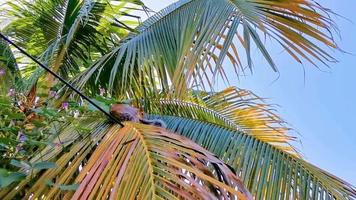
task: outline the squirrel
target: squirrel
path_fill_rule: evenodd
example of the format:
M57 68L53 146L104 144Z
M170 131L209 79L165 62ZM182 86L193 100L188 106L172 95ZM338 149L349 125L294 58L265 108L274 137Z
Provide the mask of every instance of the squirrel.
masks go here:
M166 128L166 124L162 120L156 119L152 120L144 119L144 112L136 108L126 104L113 104L110 109L110 114L120 121L130 121L143 124L157 126L157 127Z

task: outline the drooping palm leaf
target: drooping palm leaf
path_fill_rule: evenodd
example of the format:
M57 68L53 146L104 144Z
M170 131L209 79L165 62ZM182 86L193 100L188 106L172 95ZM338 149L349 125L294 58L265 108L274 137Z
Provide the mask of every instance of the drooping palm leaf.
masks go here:
M328 18L327 10L312 1L306 0L284 0L280 1L254 0L249 1L241 0L181 0L162 10L147 20L137 28L138 33L133 33L111 52L100 59L89 69L74 80L79 87L83 87L89 82L90 87L102 85L119 94L125 93L128 85L144 85L148 88L157 88L167 90L172 87L178 95L193 84L203 85L219 76L226 78L224 70L222 66L224 58L228 55L238 74L244 69L239 50L234 45L234 38L238 38L246 52L248 66L252 67L252 59L251 50L254 45L258 48L275 71L277 69L259 35L264 34L270 37L276 41L294 58L300 63L302 57L312 63L316 60L323 62L333 61L331 56L319 47L320 43L332 48L336 47L332 40L332 37L324 33L333 28L332 21Z
M150 116L153 118L159 118L163 120L167 123L167 128L174 132L189 138L216 155L236 170L237 174L243 181L245 185L256 199L341 199L343 200L356 199L356 189L350 184L314 166L303 160L278 149L267 143L257 139L242 132L226 128L207 122L178 117L172 116L158 116Z
M245 133L270 144L284 151L291 153L297 153L296 149L289 143L297 139L288 133L291 129L276 113L272 105L267 104L264 100L252 93L251 91L231 87L219 92L213 93L197 92L189 97L188 94L184 100L162 98L157 100L151 99L149 100L149 104L144 105L147 113L165 115L170 115L183 117L193 119L197 119L203 121L220 125L227 128L245 132Z
M250 199L248 193L227 167L210 153L193 143L184 138L155 127L137 124L132 124L126 123L124 128L109 135L108 134L95 151L85 167L80 173L76 181L81 183L74 195L71 199L88 198L96 198L106 199L107 194L112 199L131 199L135 198L142 199L205 199L223 197L226 199Z
M84 198L105 199L109 198L118 199L129 199L133 198L146 199L158 198L181 199L198 199L215 198L222 196L228 199L251 199L250 194L227 166L201 147L180 136L170 133L163 129L145 125L130 123L126 123L123 129L115 125L108 125L103 121L94 123L92 119L86 122L92 130L89 134L81 134L74 132L73 127L67 128L62 132L54 142L62 142L59 146L48 147L30 162L41 160L47 161L57 157L55 168L42 171L37 171L19 184L5 190L0 191L0 198L5 199L18 198L22 196L33 198L42 197L53 199L69 198L76 199ZM24 190L31 180L35 180L34 184L26 191Z

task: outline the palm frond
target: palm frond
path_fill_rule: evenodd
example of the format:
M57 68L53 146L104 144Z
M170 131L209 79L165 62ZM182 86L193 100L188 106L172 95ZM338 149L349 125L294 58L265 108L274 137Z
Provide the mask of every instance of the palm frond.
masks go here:
M142 6L142 1L130 1L82 0L50 0L39 0L34 2L30 2L23 0L17 0L14 2L7 2L3 16L11 18L10 23L3 29L7 34L12 37L14 41L24 48L31 54L39 57L42 62L51 67L55 72L59 72L61 76L67 79L77 74L89 66L92 62L108 52L110 48L128 33L138 22L136 16L126 14L131 11L126 7L132 5L133 7ZM36 70L36 65L27 64L23 69L25 77L30 77L28 84L30 88L44 73L44 70ZM52 84L48 82L49 76L45 85L51 87ZM126 26L125 22L132 23Z
M180 199L198 199L215 198L222 196L228 199L251 199L250 195L241 182L229 168L210 153L192 142L180 136L170 133L163 129L146 125L131 123L125 123L125 128L107 124L103 121L95 122L89 119L88 128L92 129L89 134L83 135L73 131L73 126L64 129L58 137L54 142L61 142L61 146L48 147L30 162L35 162L39 160L49 161L58 157L55 168L34 172L19 184L5 190L0 191L0 198L5 199L10 199L22 197L29 198L35 198L44 197L50 199L60 199L64 198L81 199L93 198L98 199L130 199L134 198L145 199L159 198ZM32 187L25 189L31 181L35 181Z
M173 88L177 95L183 90L197 84L201 86L218 77L226 78L222 65L225 57L228 55L238 75L245 68L241 61L239 49L234 46L236 37L242 46L246 51L246 59L248 66L252 68L252 55L251 50L254 44L276 72L277 68L267 50L260 37L261 33L268 36L278 43L294 58L299 62L303 58L314 64L316 59L324 63L334 60L326 51L319 47L321 43L328 47L336 48L331 36L325 33L333 29L333 24L328 15L328 11L312 1L306 0L261 1L257 0L246 1L242 0L181 0L164 9L148 19L137 28L138 33L133 33L122 42L108 54L99 59L91 68L75 79L75 83L82 88L90 81L90 85L106 85L110 91L121 94L125 93L128 85L143 84L147 87L165 89Z
M21 75L16 59L12 51L7 43L2 39L0 39L0 70L5 70L1 73L5 73L4 72L6 73L1 75L8 79L13 79L13 81L20 81Z
M134 199L132 198L145 199L165 198L172 199L202 199L222 197L229 199L248 199L248 192L242 188L245 187L234 176L230 169L208 152L202 148L184 138L154 127L143 125L126 123L124 128L109 135L104 139L92 155L87 164L76 180L81 183L74 195L71 199L92 198L104 198L108 195L113 199Z
M20 85L23 83L23 82L20 70L15 56L12 50L8 44L7 45L6 41L0 38L0 94L5 95L3 94L7 94L10 88L15 88L15 86Z
M356 198L356 189L350 184L318 168L299 158L289 154L247 134L231 129L224 128L218 125L202 121L172 116L163 116L157 115L150 118L159 118L166 122L168 129L174 132L182 135L192 140L216 155L226 163L236 170L236 174L242 179L245 185L256 199L337 199L348 200Z
M277 115L273 105L268 104L261 98L254 94L250 91L233 87L231 87L219 92L208 93L197 91L183 99L165 97L159 98L159 95L155 95L156 98L151 98L145 101L143 106L146 112L151 114L170 115L193 119L220 125L227 128L243 132L255 138L268 143L281 150L298 155L298 151L290 143L298 139L290 134L292 128Z

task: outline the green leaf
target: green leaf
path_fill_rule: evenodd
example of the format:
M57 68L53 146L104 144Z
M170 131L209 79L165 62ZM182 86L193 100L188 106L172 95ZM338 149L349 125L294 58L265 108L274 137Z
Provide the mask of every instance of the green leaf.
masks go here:
M0 131L9 132L16 132L20 129L17 127L2 127L4 128L0 128Z
M0 149L5 149L9 148L8 145L1 143L0 144Z
M19 160L12 159L10 162L10 164L16 167L23 168L29 170L27 169L31 169L31 165L23 161L17 161Z
M46 122L39 120L35 120L31 122L37 127L42 127L46 125Z
M51 142L41 141L39 141L30 139L26 141L28 144L36 146L49 145L53 144Z
M7 112L7 114L10 119L17 120L21 120L25 119L25 117L24 113L9 112L8 114Z
M12 140L11 139L7 137L8 138L2 137L0 137L0 144L10 144L14 141Z
M57 110L53 109L44 108L40 108L38 109L33 109L34 112L40 115L47 117L54 117L58 116L58 114Z
M79 186L79 184L73 184L69 185L60 185L58 186L60 190L65 191L73 191L77 190L77 189Z
M27 176L23 173L17 172L10 172L5 169L1 169L0 167L0 188L3 188L8 186L15 182L17 182L22 180Z
M11 102L8 98L1 96L0 99L0 105L3 106L10 107Z
M56 184L52 181L50 180L46 180L45 183L49 186L57 187L61 190L64 191L73 191L77 190L77 189L79 186L79 184L72 184L68 185L62 184Z
M110 108L111 107L107 104L103 102L99 101L96 99L91 99L91 100L103 109L108 112L109 112ZM92 105L90 103L88 108L90 112L91 111L97 111L99 110Z
M96 100L100 102L105 103L107 105L113 104L117 102L117 100L113 99L106 98L102 96L98 95L95 97L95 101Z
M48 169L55 168L56 166L56 164L52 162L37 162L39 163L35 163L33 166L33 169L40 170L44 169Z

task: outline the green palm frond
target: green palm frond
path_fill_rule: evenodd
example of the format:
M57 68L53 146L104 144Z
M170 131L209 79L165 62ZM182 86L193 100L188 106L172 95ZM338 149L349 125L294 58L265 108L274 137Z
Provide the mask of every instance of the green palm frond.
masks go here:
M39 57L41 61L51 67L55 72L59 72L61 76L67 79L79 73L91 64L95 60L104 54L108 52L110 48L128 34L133 27L139 23L136 16L127 14L131 11L128 6L137 7L143 5L141 1L117 1L95 0L54 0L38 0L33 2L29 2L24 0L16 0L18 1L6 3L8 9L4 12L4 16L12 18L10 22L3 30L31 54ZM38 79L45 71L37 69L36 65L27 65L23 70L26 77L32 76L29 82L29 85Z
M267 104L263 99L254 94L250 91L233 87L231 87L219 92L208 93L199 91L192 92L183 99L174 98L172 99L163 94L160 99L158 94L143 103L146 112L151 114L170 115L203 121L220 125L227 128L241 131L255 138L268 143L279 149L289 153L298 154L297 150L289 143L298 139L290 134L291 130L287 123L280 118L272 105Z
M0 39L0 74L0 84L3 84L0 88L0 92L7 87L14 85L16 81L16 83L21 83L22 79L21 78L21 74L15 57L11 49L7 43L2 39Z
M8 44L2 39L0 39L0 62L2 67L6 67L11 73L14 77L20 77L20 72L14 55Z
M75 199L105 199L109 197L115 199L130 199L134 198L145 199L161 198L166 199L201 199L223 197L227 199L253 199L240 181L230 169L213 155L189 140L156 127L132 123L125 123L124 129L114 125L106 124L103 120L95 122L92 119L86 122L91 130L89 134L80 134L74 130L72 126L63 130L54 142L61 142L60 146L48 147L30 162L35 162L40 160L49 161L57 158L55 168L34 172L18 185L13 185L17 189L9 188L0 191L0 196L3 200L23 197L28 198L66 199L70 198ZM26 188L31 181L34 181L33 187Z
M22 176L5 184L1 183L0 199L197 199L292 199L349 200L356 199L356 187L303 160L291 144L296 138L292 136L289 125L278 116L273 106L249 91L232 87L219 92L205 92L206 85L212 88L218 79L229 81L223 66L228 58L237 76L254 66L252 49L257 48L275 72L279 71L262 39L262 35L279 44L292 58L301 63L306 61L314 65L336 61L324 48L337 49L332 34L336 29L329 16L330 12L312 0L181 0L160 11L138 26L137 17L129 13L138 8L146 9L140 0L37 0L32 2L17 0L7 3L8 7L3 13L12 19L4 30L17 43L65 78L73 80L73 84L84 91L91 97L95 96L99 89L108 89L108 98L100 96L105 103L131 99L139 107L144 109L150 119L161 119L168 125L166 129L126 121L123 128L111 123L101 115L88 110L85 103L72 109L83 109L83 116L63 125L52 121L47 124L53 130L31 152L39 152L33 156L7 162L0 170L2 178L13 174ZM25 90L36 84L44 86L45 92L55 83L51 76L43 77L45 72L32 63L25 65L15 63L28 60L15 57L8 46L0 39L0 71L4 64L7 71L25 83L20 85ZM14 120L8 128L14 124L23 122ZM67 110L66 114L72 115L72 111ZM67 92L61 99L66 99Z
M267 50L260 37L261 33L268 36L276 41L294 58L300 63L303 58L314 64L316 60L323 62L334 61L328 53L319 47L321 43L328 47L336 48L331 36L324 34L333 28L333 24L327 14L319 14L327 11L313 1L305 0L262 1L258 0L247 1L243 0L181 0L164 9L148 19L136 29L138 33L133 33L122 42L108 54L104 56L74 81L79 87L83 87L89 82L90 88L94 85L105 85L111 91L121 94L125 93L128 85L144 85L149 88L157 88L167 90L173 88L177 95L193 85L204 85L218 77L226 77L222 64L227 54L233 64L237 75L245 68L238 49L233 45L236 37L246 52L248 66L252 67L252 55L251 50L254 45L258 48L275 71L277 68Z
M316 167L301 159L276 148L269 144L246 134L232 129L229 129L207 122L172 116L164 116L156 115L151 118L159 118L165 121L169 130L187 137L216 155L226 163L236 170L237 175L242 179L245 185L256 199L343 199L347 200L356 198L356 188L344 181Z

